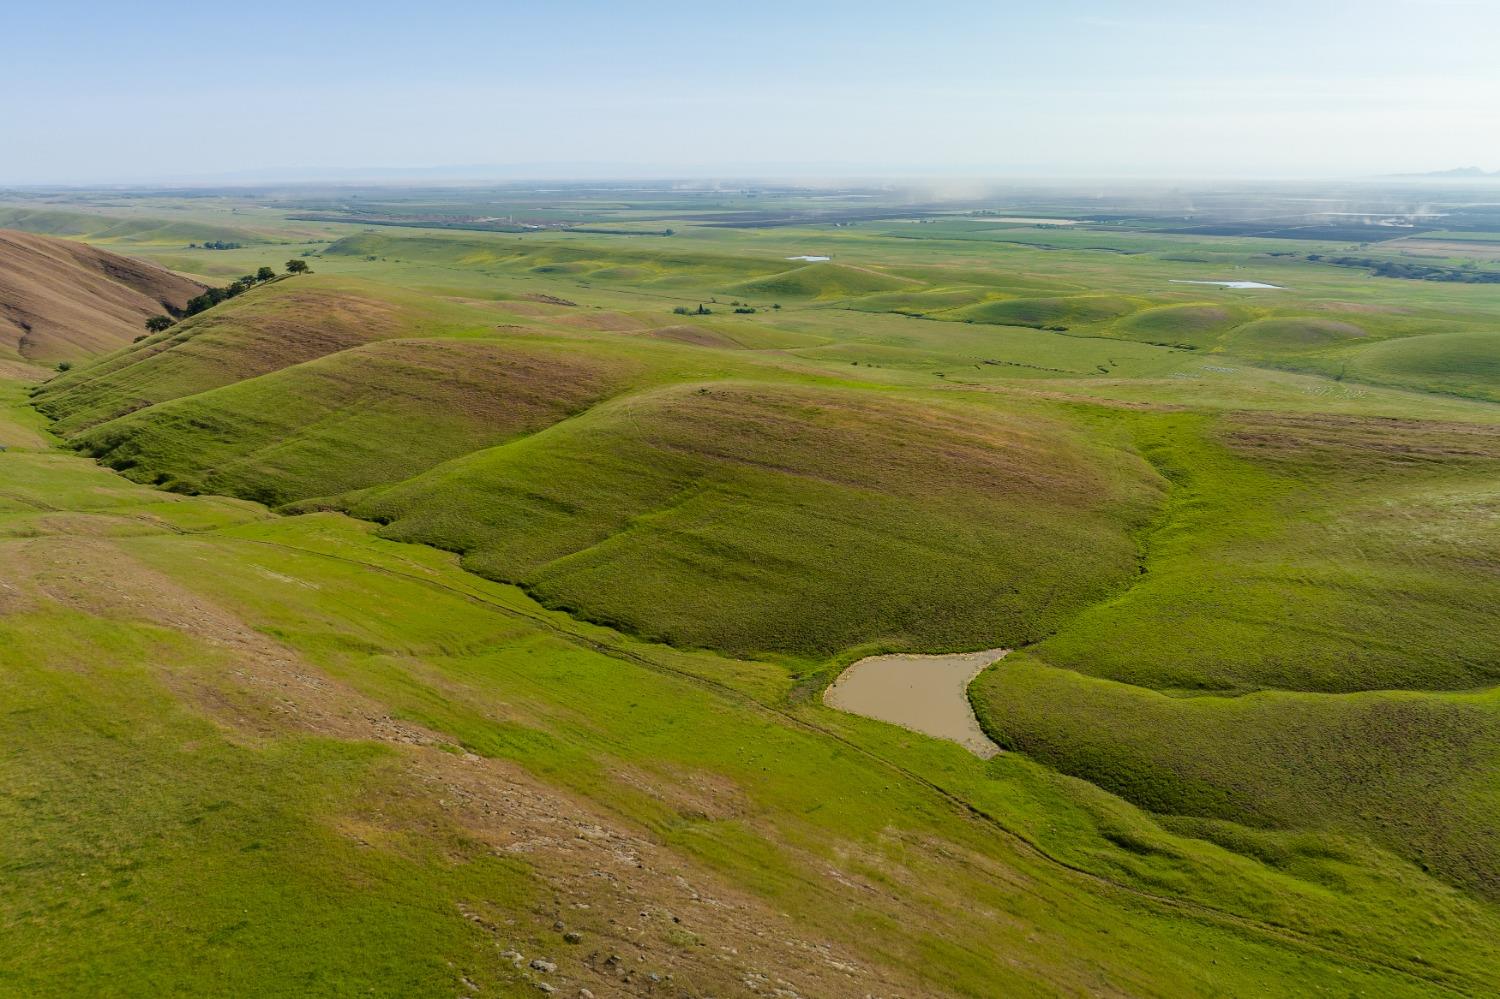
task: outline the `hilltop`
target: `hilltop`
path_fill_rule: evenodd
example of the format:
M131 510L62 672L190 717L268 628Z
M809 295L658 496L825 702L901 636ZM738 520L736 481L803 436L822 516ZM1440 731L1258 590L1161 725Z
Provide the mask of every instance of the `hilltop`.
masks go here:
M146 317L181 308L204 289L197 283L145 262L66 240L0 229L0 359L47 363L76 360L129 344L144 333L143 323Z

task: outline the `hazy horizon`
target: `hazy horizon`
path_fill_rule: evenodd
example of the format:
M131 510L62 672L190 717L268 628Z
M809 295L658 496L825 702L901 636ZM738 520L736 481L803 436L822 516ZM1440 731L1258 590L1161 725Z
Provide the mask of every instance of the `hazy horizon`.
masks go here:
M926 5L918 22L902 5L831 2L806 8L779 1L716 19L699 4L650 3L627 10L588 1L562 11L460 4L419 11L374 3L206 22L186 4L163 3L144 15L94 3L62 3L11 14L12 52L0 76L15 99L0 107L0 183L12 186L338 180L484 169L470 180L744 177L1195 178L1361 178L1469 167L1500 170L1500 73L1493 56L1500 6L1459 0L1260 4L1253 16L1170 1L1117 11L1118 4L1064 0L1039 13L965 2Z

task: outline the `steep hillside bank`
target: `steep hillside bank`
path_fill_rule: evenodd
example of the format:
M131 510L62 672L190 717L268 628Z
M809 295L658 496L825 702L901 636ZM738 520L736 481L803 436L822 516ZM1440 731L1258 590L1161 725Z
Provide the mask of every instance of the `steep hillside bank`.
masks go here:
M144 333L143 322L147 317L183 307L189 299L203 290L200 285L155 266L78 243L27 233L0 229L0 359L50 363L76 360L118 349Z

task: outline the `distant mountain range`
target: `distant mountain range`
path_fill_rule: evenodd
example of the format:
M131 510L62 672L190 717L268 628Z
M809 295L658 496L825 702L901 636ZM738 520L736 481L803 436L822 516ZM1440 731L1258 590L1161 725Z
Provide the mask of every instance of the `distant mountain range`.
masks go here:
M1453 178L1457 179L1472 178L1500 178L1500 171L1486 171L1474 166L1428 172L1396 175L1403 177L1441 178Z

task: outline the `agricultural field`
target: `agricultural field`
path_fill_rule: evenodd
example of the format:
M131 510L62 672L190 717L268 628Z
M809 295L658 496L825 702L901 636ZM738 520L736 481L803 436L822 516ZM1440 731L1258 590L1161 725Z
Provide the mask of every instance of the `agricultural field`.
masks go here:
M1471 189L1444 195L1395 183L1334 196L1328 191L1012 191L956 200L891 189L671 185L0 192L0 244L35 269L32 299L59 316L48 339L0 344L0 720L6 792L0 796L0 995L566 995L571 996L1488 995L1500 986L1500 383L1500 220ZM825 704L824 694L852 662L993 651L966 694L992 755ZM143 274L108 307L72 273L103 259ZM277 272L190 316L181 303L269 266ZM177 320L156 333L136 328L157 303Z

